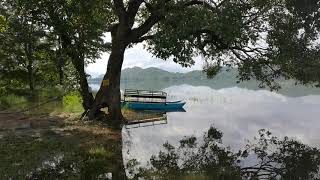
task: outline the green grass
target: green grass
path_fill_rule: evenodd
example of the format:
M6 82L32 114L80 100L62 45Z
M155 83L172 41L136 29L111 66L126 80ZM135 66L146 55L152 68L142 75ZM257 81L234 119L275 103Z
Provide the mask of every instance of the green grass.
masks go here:
M101 146L91 147L89 150L89 154L94 157L104 157L109 158L113 156L115 154L111 151L106 150L106 148L105 147L100 145Z
M64 113L82 113L84 110L82 106L82 99L80 94L76 91L70 92L62 96L62 92L57 89L47 89L39 90L31 94L27 90L23 90L19 89L19 90L11 91L16 93L12 94L5 94L0 97L0 111L5 110L12 113L19 112L23 111L23 112L31 115L36 114ZM159 117L159 114L150 113L146 112L140 112L129 109L127 105L122 107L122 112L126 119L131 120L138 120ZM60 97L62 98L55 99L55 97Z
M64 96L62 102L63 100L63 112L83 112L83 108L81 102L82 104L82 99L80 95L77 93L74 92Z
M55 125L56 128L48 129L44 126L37 129L19 130L19 133L11 131L0 130L0 179L89 179L97 179L101 175L110 172L117 173L117 167L123 163L122 158L121 139L115 139L107 132L103 128L95 126L94 124L80 124L68 122L62 126L58 124ZM63 128L64 131L54 130L58 127ZM100 132L99 136L96 132ZM115 132L118 134L122 132Z
M11 112L17 112L25 110L30 108L30 112L29 110L28 113L44 114L54 112L75 113L79 113L83 112L82 103L82 98L78 92L70 92L64 96L61 91L56 88L48 89L37 90L31 93L28 89L18 89L10 91L10 93L6 92L1 92L0 101L0 111L5 110Z
M2 95L0 98L0 109L4 109L17 108L22 108L26 106L28 101L27 98L23 97L24 96L19 96L11 94L7 95Z

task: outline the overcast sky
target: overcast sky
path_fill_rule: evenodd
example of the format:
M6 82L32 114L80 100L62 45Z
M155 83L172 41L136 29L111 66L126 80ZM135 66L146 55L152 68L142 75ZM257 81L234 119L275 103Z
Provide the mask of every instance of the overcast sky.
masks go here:
M144 49L142 44L137 44L139 45L136 45L132 48L126 50L122 69L133 67L137 66L142 68L155 67L172 72L188 72L194 70L198 70L202 69L203 63L200 59L201 58L196 58L196 64L190 68L184 68L170 60L166 61L153 57L151 53ZM94 77L98 75L106 73L108 59L109 55L108 53L104 53L101 57L101 58L96 61L96 63L91 64L90 63L86 69L87 73Z

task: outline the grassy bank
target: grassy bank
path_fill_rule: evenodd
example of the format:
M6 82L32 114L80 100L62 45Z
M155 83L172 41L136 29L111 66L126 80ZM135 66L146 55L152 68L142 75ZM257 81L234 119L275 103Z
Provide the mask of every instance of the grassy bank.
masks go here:
M124 175L122 157L122 147L121 131L113 129L105 122L80 121L79 118L83 110L79 93L75 92L64 94L56 90L43 90L32 94L21 91L3 95L0 98L0 179L72 179L102 179L107 176L110 171L114 175ZM125 107L122 110L125 117L130 120L138 120L160 117L163 115L158 113L142 112L133 111Z
M18 112L22 111L32 113L30 112L37 113L50 113L54 112L75 113L79 113L83 111L81 103L81 97L78 92L71 92L65 93L57 89L41 89L43 90L38 90L31 93L26 90L13 90L4 94L0 95L0 111L13 112Z
M63 113L66 114L70 113L77 114L79 117L83 112L81 95L77 92L62 93L62 92L56 89L45 89L40 91L40 90L33 93L29 93L25 90L16 90L9 94L5 94L0 97L0 112L7 112L11 113L22 112L25 114L33 115L46 114L59 114ZM122 109L122 113L127 120L139 120L162 117L161 113L146 111L135 111L131 110L124 106ZM102 110L107 113L107 108Z
M117 173L122 164L121 147L121 131L113 130L109 127L101 123L95 122L82 122L71 116L67 117L61 117L35 116L29 117L18 115L0 115L0 152L0 173L1 179L7 179L11 178L16 179L50 179L54 178L71 179L95 179L104 176L110 172Z

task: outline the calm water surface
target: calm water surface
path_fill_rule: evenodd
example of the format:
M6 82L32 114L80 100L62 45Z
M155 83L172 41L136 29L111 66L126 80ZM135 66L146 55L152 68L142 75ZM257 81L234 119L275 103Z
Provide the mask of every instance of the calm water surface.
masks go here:
M259 129L265 129L269 130L276 136L280 137L287 136L298 140L315 147L320 147L319 125L320 125L319 113L320 107L320 95L311 95L299 97L289 97L265 90L251 90L235 87L216 90L203 86L178 85L164 89L169 95L169 99L176 100L183 100L187 102L185 108L186 112L175 112L167 113L167 124L162 125L128 129L123 127L123 152L124 162L130 159L136 159L143 164L147 162L151 156L156 154L162 149L162 145L166 142L177 145L180 139L186 136L191 136L202 137L211 125L223 132L223 141L225 145L237 150L245 145L247 140L251 140L256 136Z

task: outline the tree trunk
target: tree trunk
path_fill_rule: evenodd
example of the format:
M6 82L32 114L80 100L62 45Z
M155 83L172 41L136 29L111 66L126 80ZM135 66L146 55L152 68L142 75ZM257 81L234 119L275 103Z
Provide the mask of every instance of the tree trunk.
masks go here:
M33 62L32 51L30 46L32 45L29 44L25 44L24 47L25 45L24 49L25 47L25 52L27 60L27 64L28 78L29 89L32 91L34 91L34 83L33 66Z
M59 49L58 48L57 53L58 61L57 66L59 77L59 84L62 85L64 84L64 75L63 68L65 63L64 62L64 58L62 48L61 38L59 37L58 43Z
M87 80L87 76L84 69L84 58L80 51L76 51L76 54L74 51L71 44L72 41L71 40L66 34L61 33L61 38L62 48L71 59L71 61L77 72L79 77L80 91L83 100L83 104L82 104L85 111L89 110L91 107L94 101L94 98L91 91L89 91L88 81Z
M64 66L60 63L62 62L59 62L58 68L59 78L59 83L60 85L64 85L64 75L62 66ZM63 60L61 59L58 60L61 61Z
M27 64L28 73L29 87L31 91L34 91L34 83L33 68L33 63L32 59L28 59L28 66Z
M87 78L87 74L85 73L84 66L84 59L78 58L73 57L73 61L72 59L73 64L77 71L79 76L80 92L83 100L83 104L82 104L85 111L90 109L93 103L94 99L94 98L91 91L89 89Z
M126 48L126 44L120 40L113 38L112 44L112 48L110 56L108 61L107 70L106 74L105 74L99 90L96 95L95 100L89 114L89 119L95 119L99 112L101 107L108 106L108 119L110 119L115 126L120 125L124 119L121 110L121 103L120 84L121 70L124 57L124 53Z

